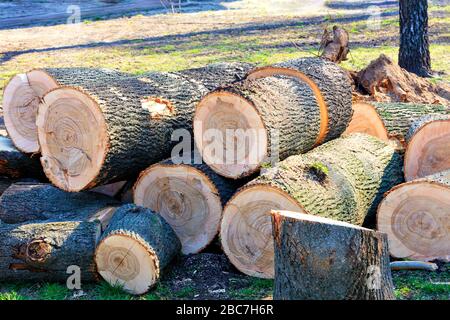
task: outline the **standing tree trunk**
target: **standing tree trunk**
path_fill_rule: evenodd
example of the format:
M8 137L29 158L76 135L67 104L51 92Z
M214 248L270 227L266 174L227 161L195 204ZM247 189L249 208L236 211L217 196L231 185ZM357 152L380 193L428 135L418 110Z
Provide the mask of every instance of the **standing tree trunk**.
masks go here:
M400 40L399 65L403 68L422 77L429 77L431 73L431 63L429 47L428 28L428 7L427 0L400 0Z

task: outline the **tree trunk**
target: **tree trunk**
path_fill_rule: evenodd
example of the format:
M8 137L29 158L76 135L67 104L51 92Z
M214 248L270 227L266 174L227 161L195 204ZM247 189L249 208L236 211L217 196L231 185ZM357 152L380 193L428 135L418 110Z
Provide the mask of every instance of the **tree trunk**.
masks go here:
M53 222L40 222L16 225L0 224L0 273L0 281L32 281L65 282L71 274L67 271L69 266L76 266L80 268L81 278L81 283L94 281L98 279L94 262L94 255L96 243L100 235L100 222L55 221Z
M271 66L254 69L246 78L253 79L277 75L282 75L294 77L304 82L310 87L314 94L316 102L319 107L321 117L320 128L320 132L315 145L337 138L344 132L352 117L352 89L350 79L347 72L334 63L320 58L302 58L288 61Z
M345 133L348 134L357 132L369 134L385 141L393 138L399 140L402 144L406 146L406 136L412 124L425 115L433 115L450 114L450 108L442 105L409 104L405 103L373 103L357 102L352 105L354 113L351 121Z
M275 272L274 299L279 300L394 300L394 290L389 262L388 245L386 234L329 219L299 213L282 211L273 211L272 217L275 253Z
M42 168L37 157L31 157L17 150L10 139L6 137L0 136L0 175L8 177L15 179L24 177L31 178L39 178L37 179L45 178Z
M171 227L159 215L148 209L131 205L124 205L117 210L108 227L105 231L96 250L95 259L99 273L110 285L121 285L123 289L132 294L142 294L148 291L158 281L161 272L178 253L181 248L180 242Z
M268 213L272 209L302 212L359 225L371 227L375 224L376 209L385 192L403 181L402 157L392 146L371 136L360 134L354 134L347 137L334 140L316 148L307 154L289 157L240 189L226 205L221 226L221 241L225 252L236 267L243 272L250 275L269 278L273 276L273 245L271 239L271 225Z
M6 190L0 198L0 220L9 224L15 224L37 220L66 220L87 221L100 220L103 226L107 224L119 202L109 197L97 193L91 192L70 193L61 190L49 184L27 183L15 183Z
M182 244L182 254L198 253L211 243L218 233L224 205L238 188L243 185L246 181L226 179L220 176L203 163L197 165L195 160L201 163L201 159L196 159L192 156L189 163L174 164L171 158L151 166L140 174L139 178L134 187L134 203L148 208L160 214L173 228Z
M408 71L423 77L427 77L431 76L431 63L429 47L428 28L428 5L427 0L400 0L400 40L399 63L400 66Z
M223 86L226 86L238 81L243 80L248 72L255 66L249 63L231 62L232 63L225 62L221 63L216 63L208 65L204 67L175 72L188 80L196 82L206 87L210 91L214 90Z
M39 139L42 150L41 160L46 174L53 184L67 191L78 191L99 185L135 177L138 173L149 165L169 157L172 146L176 143L171 141L173 131L179 129L191 129L195 104L206 91L206 89L186 80L182 76L166 73L157 73L147 74L144 78L122 77L115 73L105 72L99 69L93 78L83 78L79 87L61 87L47 93L40 107L37 122Z
M405 258L413 260L429 260L440 259L450 261L450 233L448 232L450 211L450 169L442 172L402 184L389 191L379 206L377 219L378 229L388 235L390 254L397 258Z
M405 180L408 181L434 174L445 170L450 169L450 115L428 115L416 121L412 125L406 136L408 144L405 154L404 168Z
M312 90L305 83L293 78L282 78L268 77L268 78L239 82L209 94L199 103L194 120L194 132L196 144L201 153L204 160L213 170L225 177L236 179L249 176L258 171L265 163L277 161L291 155L308 151L317 143L321 120L321 115ZM223 137L213 137L214 144L210 144L210 135L211 129L215 135L219 134ZM211 151L211 145L216 148L215 152ZM233 134L230 138L230 129Z

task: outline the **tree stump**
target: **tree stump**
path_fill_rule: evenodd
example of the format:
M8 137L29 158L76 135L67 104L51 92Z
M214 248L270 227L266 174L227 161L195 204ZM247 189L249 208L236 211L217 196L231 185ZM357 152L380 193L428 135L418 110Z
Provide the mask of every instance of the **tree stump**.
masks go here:
M301 213L281 211L272 211L272 216L274 243L275 247L275 272L274 299L283 300L390 300L394 299L393 285L389 263L387 236L385 234L346 223Z

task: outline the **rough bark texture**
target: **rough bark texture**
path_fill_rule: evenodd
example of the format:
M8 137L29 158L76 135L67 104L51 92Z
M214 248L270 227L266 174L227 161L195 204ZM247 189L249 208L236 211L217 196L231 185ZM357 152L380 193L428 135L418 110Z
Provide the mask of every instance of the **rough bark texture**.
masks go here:
M149 165L162 160L170 156L170 152L175 142L171 142L171 135L174 130L179 129L192 130L192 117L196 103L207 90L187 80L178 75L166 73L152 73L138 79L115 72L97 69L95 73L92 69L80 78L80 82L75 88L84 92L96 101L102 112L108 129L109 148L101 170L97 177L86 186L87 189L98 185L121 180L125 180L129 177L135 177L138 173ZM145 102L162 99L168 103L167 109L168 113L154 115L149 109L144 107Z
M405 138L407 142L411 141L412 137L426 125L431 122L436 121L443 120L450 121L450 109L448 108L447 107L445 114L431 114L425 115L420 118L417 118L411 123L409 128L405 135Z
M431 74L431 63L429 47L428 26L428 5L427 0L400 0L400 40L399 61L399 65L403 68L422 77L429 77Z
M254 65L248 63L230 62L231 63L224 62L222 63L214 63L200 68L190 69L178 72L176 73L184 77L188 80L196 82L206 87L210 91L214 90L220 87L225 86L244 79L246 75L254 66Z
M320 113L313 93L308 85L294 78L280 77L269 77L267 78L242 81L220 90L241 96L253 105L261 117L267 131L269 141L267 153L268 161L277 156L282 159L294 154L303 153L311 149L315 144L319 133L320 121ZM272 150L272 147L278 145L278 150ZM278 138L278 144L275 142Z
M10 139L6 137L0 136L0 176L6 176L12 178L31 177L40 179L45 177L41 166L39 162L38 157L29 156L17 150Z
M95 243L100 235L100 223L96 222L56 221L14 225L0 224L0 277L0 281L51 281L65 282L71 274L66 272L69 266L79 266L81 274L81 283L98 280L94 260Z
M15 183L6 190L0 198L0 220L9 224L13 224L36 220L69 220L86 221L94 217L97 212L108 207L118 206L119 202L109 197L93 192L86 192L72 193L61 190L49 184L37 183Z
M304 58L287 61L273 66L278 67L296 70L301 72L311 79L318 87L326 104L328 115L328 130L326 135L324 141L328 141L338 137L343 133L351 120L352 114L351 101L352 103L352 89L350 79L346 72L335 63L319 58Z
M131 204L127 204L117 209L117 210L110 222L108 227L102 235L100 242L112 235L123 235L132 238L146 248L150 254L151 251L156 257L158 272L161 272L180 251L181 244L174 231L161 216L148 209Z
M254 185L268 185L284 191L297 201L308 213L349 223L371 227L375 225L375 217L378 204L382 200L383 194L399 183L403 182L402 157L392 146L374 137L362 134L354 134L347 137L334 140L316 148L305 155L292 156L281 162L275 167L268 170L259 177L247 184L244 188Z
M325 28L322 38L320 50L321 50L321 57L331 61L337 63L347 60L347 55L349 52L348 44L349 46L349 36L348 32L344 29L337 26L333 26L332 34Z
M373 103L374 106L378 114L382 120L390 136L391 136L406 140L408 133L412 124L421 118L426 115L443 115L450 114L450 108L446 106L440 105L419 104L399 103Z
M275 250L275 272L274 299L285 300L389 300L394 299L393 285L389 263L388 243L386 234L381 233L347 224L338 224L329 219L313 220L302 214L296 214L296 218L276 213L272 215Z

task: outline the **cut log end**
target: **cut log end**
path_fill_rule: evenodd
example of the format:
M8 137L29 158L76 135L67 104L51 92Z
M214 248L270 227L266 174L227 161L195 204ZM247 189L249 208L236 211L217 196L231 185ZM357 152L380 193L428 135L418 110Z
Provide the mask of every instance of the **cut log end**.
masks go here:
M378 214L378 230L388 234L390 254L397 258L405 258L425 261L436 259L450 260L450 235L448 229L450 202L450 187L430 181L418 181L404 184L397 187L388 193L379 207Z
M287 68L279 67L270 66L266 67L257 68L250 72L246 79L250 79L248 80L264 78L274 76L286 76L293 77L309 85L315 96L319 107L321 120L320 125L320 130L316 141L316 145L323 143L328 133L328 112L327 105L323 96L317 84L305 74L297 70Z
M149 252L150 249L145 247L138 241L127 235L115 234L117 235L111 235L101 241L96 250L95 258L97 269L100 274L109 284L123 288L124 290L133 294L142 294L148 291L156 282L159 276L159 262L154 252Z
M404 171L406 181L410 181L446 170L450 168L450 116L448 119L436 120L427 123L416 132L412 136L409 140L408 146L405 155Z
M35 121L38 108L41 99L47 91L57 87L58 83L49 75L45 72L40 70L33 70L27 73L14 76L6 86L4 91L3 100L4 121L9 135L17 148L22 151L28 153L34 153L39 151L37 132Z
M248 275L264 278L273 278L274 272L272 226L270 213L272 209L277 209L304 212L300 205L289 196L280 190L269 186L256 185L251 187L245 188L236 194L230 201L225 208L223 218L221 225L221 240L223 249L232 263L242 272Z
M66 87L61 87L45 94L45 99L40 105L36 123L38 128L38 136L41 148L41 161L44 171L51 182L61 189L68 191L79 191L88 187L98 175L105 159L108 147L108 139L105 120L99 107L88 95L74 88Z
M353 114L352 119L344 134L359 133L364 133L378 138L384 141L389 141L389 137L388 132L382 120L373 106L367 103L357 102L352 105L353 110Z
M235 179L244 176L248 176L258 170L267 157L268 135L263 122L256 108L247 100L230 92L218 91L207 95L197 106L194 122L195 141L198 148L202 152L203 160L215 171L223 176Z
M152 166L141 174L134 188L134 203L149 208L158 213L171 225L182 244L182 254L198 253L208 245L218 233L222 212L221 200L215 187L207 176L199 170L187 165L168 165L158 164Z

